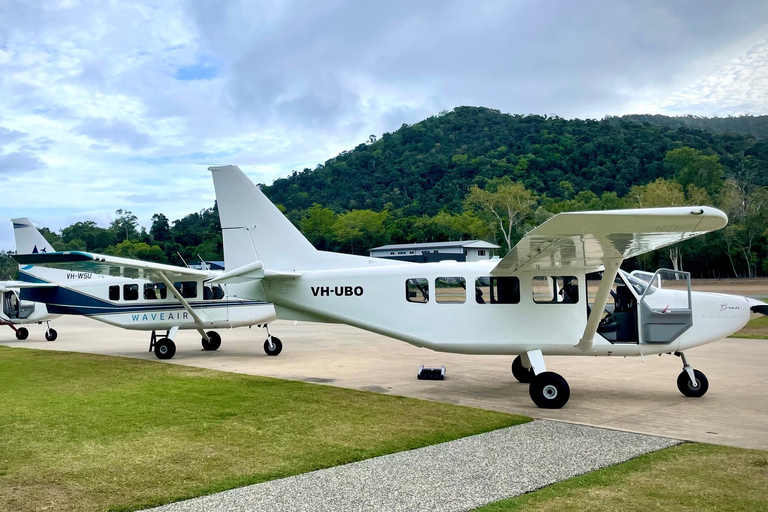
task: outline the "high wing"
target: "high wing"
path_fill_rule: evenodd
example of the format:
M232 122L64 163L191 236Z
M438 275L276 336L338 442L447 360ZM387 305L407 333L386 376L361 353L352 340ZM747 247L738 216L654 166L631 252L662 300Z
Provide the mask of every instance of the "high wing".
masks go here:
M52 283L32 283L24 281L0 281L0 292L4 292L10 290L16 290L24 288L54 288L59 285Z
M558 214L526 234L494 268L491 274L504 275L527 270L579 270L587 273L601 270L606 261L619 261L645 253L709 232L723 228L728 220L725 213L715 208L695 206L691 207L679 207L576 212Z
M201 278L213 278L219 274L214 272L205 270L199 270L126 258L76 251L70 252L60 252L12 255L14 259L21 265L35 265L82 272L89 272L117 277L136 278L145 278L158 277L162 274L169 278L182 278L186 277Z

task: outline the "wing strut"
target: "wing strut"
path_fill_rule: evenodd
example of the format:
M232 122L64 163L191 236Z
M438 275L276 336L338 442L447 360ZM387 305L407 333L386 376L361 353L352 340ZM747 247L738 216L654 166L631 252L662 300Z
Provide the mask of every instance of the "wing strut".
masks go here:
M599 286L596 294L594 303L591 309L585 329L581 339L576 347L584 351L591 350L596 331L603 314L605 307L618 271L623 259L604 260L605 269Z
M196 314L188 302L173 285L163 272L156 272L156 273L164 283L166 286L189 313L193 318L198 331L206 341L209 341L208 336L204 329L205 325L201 318Z

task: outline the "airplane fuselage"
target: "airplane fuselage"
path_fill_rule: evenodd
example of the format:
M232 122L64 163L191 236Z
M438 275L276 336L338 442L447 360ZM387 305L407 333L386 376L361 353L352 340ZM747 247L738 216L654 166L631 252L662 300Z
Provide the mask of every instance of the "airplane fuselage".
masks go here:
M53 288L27 289L22 291L22 298L46 303L49 313L60 315L82 315L109 324L132 330L166 330L176 326L182 329L200 329L189 312L162 283L145 279L111 277L81 272L71 272L33 267L20 270L20 279L32 282L54 282L60 286ZM193 311L202 321L206 329L239 327L270 322L275 319L274 307L263 300L253 300L228 296L225 287L206 286L202 279L195 280L185 279L175 284L182 292Z
M275 304L278 318L345 323L437 351L473 354L496 354L515 355L538 349L549 355L608 355L631 356L680 351L720 339L741 329L750 318L750 305L744 297L696 292L691 293L691 303L687 304L687 290L657 289L649 302L654 308L656 320L636 321L633 341L610 341L598 333L589 351L576 347L586 326L588 294L584 274L569 272L532 272L503 277L516 288L510 297L491 297L489 283L496 261L471 263L445 262L424 264L364 267L330 270L303 270L300 278L262 280L263 298ZM674 317L684 301L693 325L670 341L650 339L657 330L665 332L675 326L647 324L663 322ZM553 277L567 277L577 283L577 296L564 300ZM637 309L641 295L630 286ZM254 285L250 294L259 295L259 288ZM501 282L495 292L501 296Z

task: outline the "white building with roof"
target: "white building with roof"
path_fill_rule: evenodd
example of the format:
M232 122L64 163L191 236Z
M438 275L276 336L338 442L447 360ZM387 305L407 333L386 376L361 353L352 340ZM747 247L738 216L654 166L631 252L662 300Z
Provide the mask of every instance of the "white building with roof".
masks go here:
M495 256L500 246L480 240L469 240L467 241L459 241L388 245L369 249L369 256L374 257L416 262L433 262L446 260L465 261L472 262L490 259Z

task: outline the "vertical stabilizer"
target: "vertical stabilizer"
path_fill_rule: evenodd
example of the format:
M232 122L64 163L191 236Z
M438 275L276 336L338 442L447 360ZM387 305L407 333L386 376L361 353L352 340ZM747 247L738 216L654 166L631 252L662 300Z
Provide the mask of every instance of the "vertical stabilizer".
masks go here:
M11 220L13 224L16 247L17 254L26 254L47 253L56 252L53 248L34 226L28 218L17 218Z
M235 269L254 261L262 261L265 267L277 270L294 269L312 260L317 255L317 251L292 223L266 197L256 185L236 166L209 167L212 172L221 223L224 247L225 265L228 270Z

